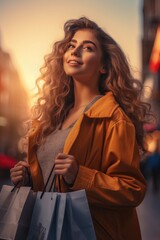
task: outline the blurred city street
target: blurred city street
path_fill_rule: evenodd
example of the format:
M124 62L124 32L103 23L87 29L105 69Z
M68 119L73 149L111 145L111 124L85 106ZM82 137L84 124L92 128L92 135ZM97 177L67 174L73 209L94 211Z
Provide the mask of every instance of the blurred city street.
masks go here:
M10 176L10 171L7 169L8 170L0 169L0 191L2 187L2 186L6 184L9 185L11 185Z
M148 189L144 200L137 209L139 219L140 223L141 230L142 236L142 240L160 240L160 191L156 192L157 193L153 192L152 187L152 181L148 182Z
M146 152L140 161L140 165L142 173L147 181L147 191L144 200L137 208L138 215L142 237L142 240L160 240L160 0L108 1L101 1L102 5L97 1L85 0L84 7L82 1L78 1L73 5L72 0L64 1L65 0L55 1L20 1L18 0L12 1L0 0L0 13L1 17L0 30L0 192L3 185L12 185L10 178L10 170L19 160L26 160L28 151L27 146L27 141L28 137L27 132L30 127L27 123L30 118L31 121L31 106L36 103L33 97L36 92L35 83L36 79L42 75L38 74L45 72L41 83L49 81L50 71L41 68L39 73L39 69L42 64L41 62L44 57L44 51L50 51L54 52L51 42L57 40L61 35L60 26L64 20L74 18L82 15L90 18L96 21L115 38L118 44L124 52L131 72L135 81L140 80L143 86L142 95L137 84L133 83L138 87L137 92L144 102L150 105L154 118L147 114L147 121L142 121L143 125L146 148ZM134 113L132 106L136 101L136 97L133 102L127 101L129 94L123 96L127 106L123 108L124 113L130 104L130 110L125 113ZM43 102L48 105L46 98L41 97L37 106L37 111L40 120L43 115L39 105L43 106ZM108 53L103 57L106 58L105 68L110 68ZM110 80L106 82L106 92L111 89ZM101 76L110 79L108 69ZM50 117L52 125L50 129L57 126L51 115ZM67 107L62 115L66 116L71 109ZM120 76L112 80L117 82L121 85ZM39 141L39 137L37 133L35 148ZM54 82L57 77L52 76L50 80ZM136 129L139 129L138 120L135 125ZM142 114L139 111L139 119L143 118ZM51 61L49 69L54 69ZM55 58L49 57L54 63ZM69 75L69 79L73 81L72 76ZM131 120L136 119L134 114ZM117 69L121 68L121 64L119 64ZM47 86L43 89L49 91ZM33 125L33 130L38 128ZM53 99L54 95L47 99ZM64 119L60 119L62 125ZM69 95L65 95L67 100ZM46 111L48 117L49 111ZM24 140L18 141L23 138Z

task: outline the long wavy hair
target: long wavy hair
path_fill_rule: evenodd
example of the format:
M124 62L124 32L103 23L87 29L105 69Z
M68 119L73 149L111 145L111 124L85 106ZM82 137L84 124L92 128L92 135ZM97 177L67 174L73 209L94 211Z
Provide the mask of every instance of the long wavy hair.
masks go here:
M103 63L108 73L101 75L99 82L99 90L102 95L105 95L108 91L112 91L116 100L134 124L136 131L136 136L139 147L144 151L144 142L143 140L144 136L143 125L146 121L147 117L150 116L150 105L141 101L142 86L141 82L134 79L131 72L128 62L123 52L117 43L103 30L94 22L85 17L80 17L82 18L68 20L64 25L64 32L65 34L63 39L54 43L51 53L45 56L45 61L44 66L40 69L41 75L36 82L38 89L37 95L38 97L36 104L32 107L33 119L39 121L40 130L36 137L37 144L40 144L50 133L56 129L59 124L63 121L68 112L69 107L74 103L74 87L72 78L65 74L63 66L63 56L68 46L76 31L83 29L90 29L95 35L100 44L103 55Z

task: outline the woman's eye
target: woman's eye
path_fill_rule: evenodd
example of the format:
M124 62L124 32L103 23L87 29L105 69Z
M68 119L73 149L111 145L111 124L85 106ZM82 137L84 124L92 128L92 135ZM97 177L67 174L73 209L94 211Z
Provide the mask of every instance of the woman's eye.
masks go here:
M88 46L84 46L83 49L89 51L93 51L92 47Z
M68 47L68 49L73 49L75 46L73 44L69 44Z

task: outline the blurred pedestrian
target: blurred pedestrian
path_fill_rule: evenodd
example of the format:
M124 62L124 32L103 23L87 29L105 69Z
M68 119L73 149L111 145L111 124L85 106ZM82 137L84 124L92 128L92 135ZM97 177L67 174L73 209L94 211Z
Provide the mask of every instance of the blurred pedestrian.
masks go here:
M156 143L156 147L155 151L148 156L148 167L150 174L152 180L153 190L155 193L159 191L160 189L160 140L157 140Z

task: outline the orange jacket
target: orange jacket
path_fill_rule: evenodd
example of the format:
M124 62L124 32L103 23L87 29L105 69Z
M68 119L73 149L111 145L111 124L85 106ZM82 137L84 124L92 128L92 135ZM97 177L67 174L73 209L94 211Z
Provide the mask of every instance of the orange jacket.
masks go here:
M92 217L97 237L97 240L140 240L141 236L135 207L139 205L143 199L146 188L145 181L139 169L139 161L140 159L139 152L135 137L135 129L133 124L119 106L115 100L112 93L108 92L107 94L95 102L88 111L85 112L77 121L73 127L66 140L63 152L74 156L80 165L78 173L74 184L71 188L61 179L61 187L63 191L73 191L82 189L86 189L88 199ZM35 127L30 135L29 146L29 160L34 188L36 190L42 190L43 184L42 174L33 147L34 137L39 127Z

